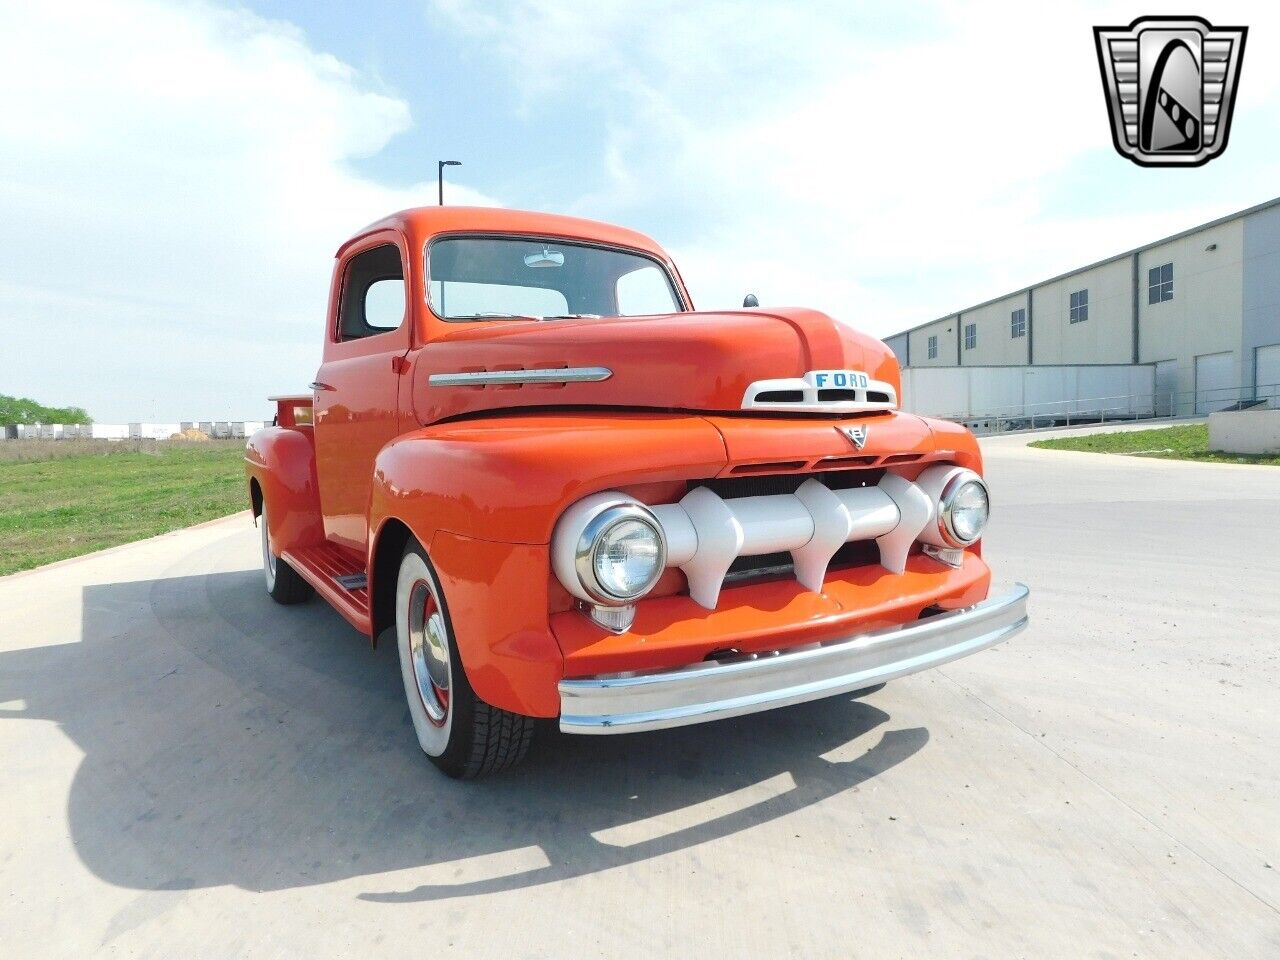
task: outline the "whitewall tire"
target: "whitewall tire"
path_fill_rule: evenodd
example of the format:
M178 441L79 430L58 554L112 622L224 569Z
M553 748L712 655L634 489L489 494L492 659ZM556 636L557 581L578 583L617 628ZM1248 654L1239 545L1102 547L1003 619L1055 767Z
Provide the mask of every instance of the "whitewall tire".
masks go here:
M259 526L264 575L267 592L276 602L287 605L304 602L313 595L313 588L284 560L278 556L271 539L265 501L257 521Z
M462 665L443 592L423 548L411 538L402 557L396 583L396 641L409 714L421 749L439 768L452 777L469 778L505 769L522 760L528 749L533 731L533 719L495 708L479 699L473 692Z

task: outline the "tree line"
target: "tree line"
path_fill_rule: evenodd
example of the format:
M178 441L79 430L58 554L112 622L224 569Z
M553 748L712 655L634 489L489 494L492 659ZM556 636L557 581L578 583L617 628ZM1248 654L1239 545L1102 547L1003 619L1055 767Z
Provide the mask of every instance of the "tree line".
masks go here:
M0 426L28 424L88 424L93 422L85 409L78 407L48 407L28 398L14 397L0 394Z

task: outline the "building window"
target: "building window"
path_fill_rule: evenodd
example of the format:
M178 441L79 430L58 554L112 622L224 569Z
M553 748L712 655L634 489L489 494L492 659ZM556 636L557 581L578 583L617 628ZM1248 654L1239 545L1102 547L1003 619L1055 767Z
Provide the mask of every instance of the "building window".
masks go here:
M1011 312L1011 338L1020 338L1026 336L1026 312L1024 308L1020 308Z
M1081 323L1088 320L1088 289L1070 293L1070 315L1069 319L1071 324Z
M1149 304L1155 304L1173 299L1173 263L1168 263L1161 266L1150 268L1149 273Z
M936 359L938 355L938 337L934 335L928 337L927 344L927 355L928 359Z
M976 342L977 338L976 331L976 323L973 323L964 325L964 349L971 350L976 348Z

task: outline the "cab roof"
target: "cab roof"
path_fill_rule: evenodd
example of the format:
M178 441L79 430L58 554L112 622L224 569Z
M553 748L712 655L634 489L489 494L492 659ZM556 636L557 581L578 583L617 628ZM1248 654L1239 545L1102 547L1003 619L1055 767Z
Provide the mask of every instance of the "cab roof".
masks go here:
M414 247L422 246L437 234L464 232L524 234L593 242L636 249L653 254L664 260L669 259L663 249L651 238L638 232L602 222L553 214L497 207L430 206L406 209L392 214L360 230L339 248L336 255L340 256L352 244L374 232L389 229L403 233Z

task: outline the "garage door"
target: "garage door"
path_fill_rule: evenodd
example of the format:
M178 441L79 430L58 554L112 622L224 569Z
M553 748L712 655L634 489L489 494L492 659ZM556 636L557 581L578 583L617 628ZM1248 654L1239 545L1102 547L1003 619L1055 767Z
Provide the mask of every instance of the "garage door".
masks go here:
M1234 374L1233 352L1196 356L1195 370L1196 414L1201 415L1235 404L1238 399Z
M1255 381L1258 399L1270 398L1272 407L1280 407L1280 344L1255 348Z
M1155 363L1155 371L1156 411L1158 416L1172 416L1175 408L1175 393L1177 389L1177 361L1170 360Z

